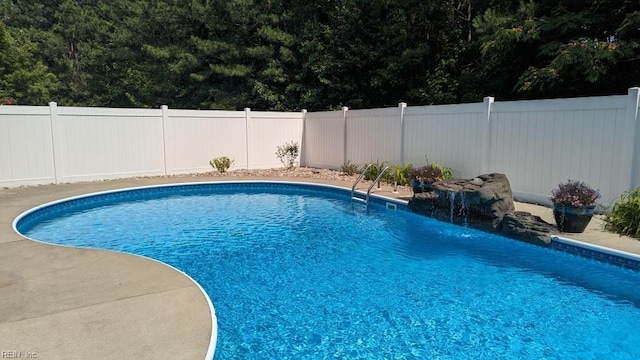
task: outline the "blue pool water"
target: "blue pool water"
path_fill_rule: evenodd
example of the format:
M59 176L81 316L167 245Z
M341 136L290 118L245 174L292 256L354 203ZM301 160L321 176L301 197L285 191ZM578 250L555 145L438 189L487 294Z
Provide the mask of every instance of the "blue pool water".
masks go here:
M350 203L348 193L319 187L246 183L238 184L165 187L82 199L40 210L17 222L18 230L32 238L63 245L112 249L147 256L169 264L191 275L208 293L216 309L218 324L216 359L640 359L640 274L634 271L444 223L399 210L393 211L375 204L366 209Z

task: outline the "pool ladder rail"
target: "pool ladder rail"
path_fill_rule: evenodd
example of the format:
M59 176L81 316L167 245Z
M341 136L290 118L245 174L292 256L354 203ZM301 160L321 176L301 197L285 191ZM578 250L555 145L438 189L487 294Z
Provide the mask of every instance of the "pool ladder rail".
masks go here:
M387 166L382 169L378 174L374 181L370 185L367 190L365 199L357 196L356 195L356 189L357 185L364 177L367 171L374 164L368 164L365 168L355 181L354 181L351 192L351 200L361 202L368 206L370 197L370 193L376 183L378 184L378 188L380 188L380 181L382 177L386 171L392 168L391 166ZM395 178L395 173L394 175L394 184L397 184L397 180ZM394 189L395 192L395 186Z

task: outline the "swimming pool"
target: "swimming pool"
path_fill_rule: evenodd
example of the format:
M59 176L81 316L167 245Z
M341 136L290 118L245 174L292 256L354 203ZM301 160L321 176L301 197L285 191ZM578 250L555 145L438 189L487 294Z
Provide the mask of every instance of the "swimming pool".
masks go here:
M106 248L152 257L184 271L201 284L215 304L218 320L218 342L215 359L246 358L303 359L333 358L364 359L460 358L640 359L640 330L640 297L638 272L447 224L405 212L401 203L394 212L377 198L367 211L359 204L350 204L348 191L336 188L282 183L247 182L154 187L80 198L42 208L16 222L17 230L34 239L72 246Z

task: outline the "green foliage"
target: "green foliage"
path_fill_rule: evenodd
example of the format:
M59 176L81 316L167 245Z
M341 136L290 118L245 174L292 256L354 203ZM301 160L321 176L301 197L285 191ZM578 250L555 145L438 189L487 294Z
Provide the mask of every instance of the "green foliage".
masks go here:
M367 163L364 165L365 169L368 165L372 164L371 165L366 171L364 175L363 179L366 180L372 181L376 179L380 172L387 166L387 162L383 161L383 163L376 159L376 162Z
M521 2L519 8L502 11L490 8L474 20L474 26L480 36L479 46L483 57L485 71L496 75L493 81L496 89L493 93L508 98L527 96L534 97L597 95L608 92L618 92L632 86L640 79L640 69L637 65L640 54L640 33L637 29L640 22L637 4L633 5L631 1L609 1L605 0L574 3L538 1Z
M439 170L441 174L440 179L439 181L443 181L450 180L454 178L454 172L452 168L443 166L436 162L430 165L430 166Z
M234 160L226 156L222 156L213 159L210 161L210 165L216 169L217 171L221 173L225 173L230 167L233 164Z
M59 84L56 77L42 61L36 60L36 46L23 31L18 31L14 37L1 21L0 22L0 64L0 98L12 99L16 104L31 104L44 105L53 100L51 96Z
M358 174L360 172L360 168L357 164L353 163L348 160L348 161L341 165L341 171L345 174L350 176Z
M444 166L438 163L439 162L430 163L428 158L425 155L425 161L426 165L420 168L413 168L409 170L409 179L417 179L424 180L425 176L429 178L428 181L430 182L452 180L456 174L452 168Z
M336 1L256 1L248 0L204 1L82 0L22 1L0 0L0 97L13 98L20 104L40 105L53 100L61 105L131 107L213 108L217 109L316 110L396 106L400 100L415 105L479 101L490 95L502 99L594 95L621 93L640 82L640 14L635 0L572 1L454 0L431 1L405 0Z
M399 185L405 186L409 184L411 179L410 173L413 168L412 163L408 163L403 166L397 165L393 165L393 167L385 173L385 175L383 178L384 181L390 184L394 184L395 181Z
M381 181L393 185L396 180L398 185L409 185L411 178L410 174L413 167L412 163L408 163L403 166L397 165L393 165L382 175ZM371 162L364 165L363 169L370 164L372 165L370 166L365 173L363 179L371 181L375 180L383 169L389 164L385 161L381 162L378 160L375 162Z
M299 152L299 146L297 142L290 141L292 143L286 143L283 145L277 147L276 156L282 163L286 168L291 169L294 167L295 161L298 156Z
M604 219L606 224L605 227L610 230L622 235L626 235L640 238L640 188L633 191L627 192L621 196L621 198L614 206L611 212L606 214Z
M289 110L299 108L294 97L289 96L289 89L295 81L296 67L296 46L298 38L294 32L291 9L281 1L258 2L241 0L232 0L221 2L214 2L209 6L202 5L199 9L202 14L198 22L202 31L193 35L190 40L196 47L192 53L197 60L197 67L192 73L192 78L198 81L197 87L202 95L201 102L202 106L214 108L237 109L248 107L262 109Z

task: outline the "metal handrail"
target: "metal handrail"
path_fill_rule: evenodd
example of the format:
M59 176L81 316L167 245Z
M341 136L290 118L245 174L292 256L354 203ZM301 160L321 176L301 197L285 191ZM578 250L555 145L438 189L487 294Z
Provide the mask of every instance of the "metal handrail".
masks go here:
M372 189L375 185L377 183L379 184L380 179L381 179L385 172L391 168L391 166L386 166L378 175L371 185L369 187L367 191L366 199L366 203L368 206L369 201L370 193Z
M363 178L367 171L373 164L368 164L363 171L355 181L353 184L351 192L351 198L353 198L354 197L354 193L357 185L362 179Z

